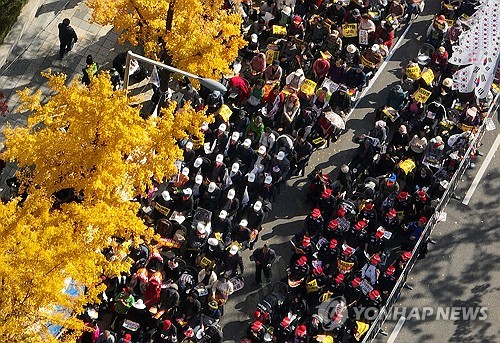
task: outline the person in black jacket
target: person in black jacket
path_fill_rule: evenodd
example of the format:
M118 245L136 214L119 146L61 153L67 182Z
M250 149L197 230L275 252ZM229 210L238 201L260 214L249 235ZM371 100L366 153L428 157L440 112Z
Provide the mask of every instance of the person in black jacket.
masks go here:
M60 50L59 54L61 59L65 56L64 55L70 51L75 43L77 42L78 38L74 29L70 25L70 20L67 18L65 18L62 23L58 23L59 34L60 46Z

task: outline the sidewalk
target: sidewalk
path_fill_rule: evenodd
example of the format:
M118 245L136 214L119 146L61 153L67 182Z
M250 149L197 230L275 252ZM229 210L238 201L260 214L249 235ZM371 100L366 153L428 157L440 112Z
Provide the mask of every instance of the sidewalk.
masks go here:
M2 133L8 122L12 126L26 125L27 119L27 113L15 113L19 105L19 99L15 91L28 87L33 92L41 90L44 96L48 95L47 80L41 76L40 72L50 68L53 72L61 72L67 74L69 81L81 73L87 55L91 54L102 69L110 69L113 58L120 52L131 48L126 45L120 46L117 42L118 34L112 31L111 25L105 27L90 22L91 12L82 0L46 0L38 10L37 14L29 28L27 29L17 47L8 58L7 62L0 71L0 88L6 96L9 109L5 117L0 117L0 143L4 138ZM63 60L59 60L58 24L65 18L69 18L78 36L78 41L73 50L67 54ZM5 188L5 179L13 175L13 166L7 165L0 181L0 188Z

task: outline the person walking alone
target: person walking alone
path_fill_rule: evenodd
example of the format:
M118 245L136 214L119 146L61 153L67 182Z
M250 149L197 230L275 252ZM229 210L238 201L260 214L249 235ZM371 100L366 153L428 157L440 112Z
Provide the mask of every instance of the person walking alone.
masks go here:
M254 251L253 256L256 265L255 274L255 285L259 285L261 282L261 277L262 271L268 281L271 277L271 267L276 258L276 254L274 250L269 248L265 243L263 247Z
M74 29L70 25L70 20L67 18L65 18L62 23L58 23L59 34L60 46L60 50L59 54L61 59L63 58L65 54L69 52L73 47L76 42L77 42L78 38Z

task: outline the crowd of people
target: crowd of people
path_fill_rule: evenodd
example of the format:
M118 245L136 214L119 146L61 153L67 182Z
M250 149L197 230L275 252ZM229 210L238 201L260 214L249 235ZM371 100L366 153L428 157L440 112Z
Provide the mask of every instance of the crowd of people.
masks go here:
M261 285L263 275L269 282L276 256L271 246L257 243L264 221L288 179L305 175L312 151L326 147L341 135L354 100L389 54L396 30L419 14L424 6L423 0L361 1L281 1L267 0L260 7L245 1L227 5L242 10L248 44L233 65L234 74L226 78L228 93L194 88L187 78L178 82L179 105L187 101L215 115L215 122L203 124L204 145L193 139L179 142L184 151L178 174L165 182L159 182L138 200L142 204L140 215L162 238L157 242L130 247L129 258L133 265L129 274L104 281L107 286L101 306L89 308L84 317L92 329L81 338L81 343L190 342L223 342L222 332L218 324L230 295L244 287L242 250L251 249L256 266L255 285ZM294 233L284 296L271 308L259 306L254 313L244 339L248 342L316 342L359 341L366 332L378 309L383 305L406 265L436 206L448 188L450 180L488 108L488 103L476 101L473 94L460 94L453 90L451 76L455 69L447 60L462 30L467 30L464 14L472 15L474 0L465 0L442 8L429 27L426 50L404 68L401 82L392 88L385 103L379 104L373 129L354 139L360 145L352 161L338 168L334 177L316 168L307 175L310 183L306 199L311 205L311 212L304 220L301 231ZM319 310L325 302L342 297L327 319ZM388 239L401 246L392 253L387 250ZM109 258L118 258L111 247L106 253ZM424 258L427 249L424 243L418 253ZM159 102L158 88L152 102ZM60 46L63 56L68 47ZM115 245L130 244L116 240Z

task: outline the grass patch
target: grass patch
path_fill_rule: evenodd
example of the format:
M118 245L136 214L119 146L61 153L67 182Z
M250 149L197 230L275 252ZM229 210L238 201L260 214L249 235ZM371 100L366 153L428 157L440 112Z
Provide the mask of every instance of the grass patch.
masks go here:
M16 21L23 7L29 0L0 0L0 44L2 44L6 36Z

